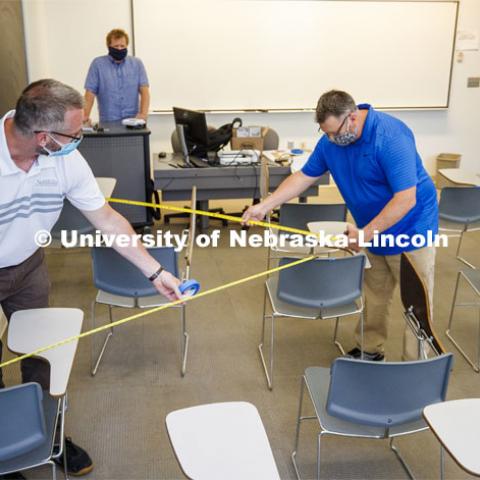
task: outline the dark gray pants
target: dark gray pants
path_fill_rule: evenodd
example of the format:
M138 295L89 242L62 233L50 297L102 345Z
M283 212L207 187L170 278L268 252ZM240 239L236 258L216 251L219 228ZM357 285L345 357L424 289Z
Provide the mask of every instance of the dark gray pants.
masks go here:
M0 268L0 304L8 322L15 311L36 308L43 308L48 307L48 299L50 287L46 265L44 261L44 251L40 248L34 254L19 265L4 268ZM50 367L47 361L39 359L29 358L21 361L22 382L38 382L44 390L49 388ZM0 369L0 387L4 386ZM2 357L2 345L0 341L0 360Z

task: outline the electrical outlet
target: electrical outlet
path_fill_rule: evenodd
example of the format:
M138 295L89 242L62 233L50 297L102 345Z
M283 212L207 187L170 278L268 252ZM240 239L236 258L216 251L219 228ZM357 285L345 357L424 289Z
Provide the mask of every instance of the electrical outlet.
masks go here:
M480 86L480 77L469 77L467 80L467 88L479 88Z

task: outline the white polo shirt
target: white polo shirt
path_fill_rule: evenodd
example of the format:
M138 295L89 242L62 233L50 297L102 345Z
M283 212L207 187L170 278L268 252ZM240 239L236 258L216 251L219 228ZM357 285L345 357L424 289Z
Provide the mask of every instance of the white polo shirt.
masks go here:
M104 205L105 201L91 170L83 156L77 150L65 156L53 157L40 155L27 173L19 169L12 159L6 141L4 124L6 118L13 117L15 111L11 110L0 120L0 268L17 265L32 255L38 248L35 242L35 234L40 230L50 231L59 218L65 197L78 209L86 211L97 210Z

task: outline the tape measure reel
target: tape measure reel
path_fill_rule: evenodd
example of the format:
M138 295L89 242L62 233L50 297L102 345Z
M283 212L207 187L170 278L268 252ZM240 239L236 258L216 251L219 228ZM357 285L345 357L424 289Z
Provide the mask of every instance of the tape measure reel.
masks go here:
M199 282L193 279L190 279L185 281L181 283L179 287L179 291L185 296L193 296L200 290L200 286Z

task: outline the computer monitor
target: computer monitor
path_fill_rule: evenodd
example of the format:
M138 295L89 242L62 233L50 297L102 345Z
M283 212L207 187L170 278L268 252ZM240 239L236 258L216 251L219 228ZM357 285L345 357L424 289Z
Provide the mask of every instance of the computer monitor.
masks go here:
M176 107L173 108L175 122L177 126L181 125L185 136L185 140L189 155L206 156L206 152L208 151L209 139L208 130L205 113ZM181 138L178 139L182 142Z

